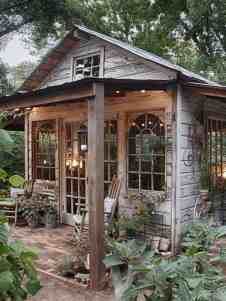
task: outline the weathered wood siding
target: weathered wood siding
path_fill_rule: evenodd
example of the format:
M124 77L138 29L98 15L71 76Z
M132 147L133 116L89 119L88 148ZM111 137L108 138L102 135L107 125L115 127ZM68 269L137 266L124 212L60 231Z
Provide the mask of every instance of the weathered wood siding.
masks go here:
M112 78L120 78L143 79L172 79L176 77L176 73L155 63L150 62L135 55L109 43L97 38L87 38L81 37L81 39L78 47L73 48L55 68L43 82L41 86L42 87L57 85L72 81L72 58L100 52L102 57L102 63L100 75L101 77Z
M201 145L197 141L195 136L197 127L200 125L198 119L199 114L203 107L204 98L192 95L187 92L183 90L182 93L181 116L180 117L180 138L179 154L177 154L179 157L179 170L180 182L179 193L177 201L180 203L180 223L185 224L193 219L193 212L196 199L199 197L200 181L200 159Z

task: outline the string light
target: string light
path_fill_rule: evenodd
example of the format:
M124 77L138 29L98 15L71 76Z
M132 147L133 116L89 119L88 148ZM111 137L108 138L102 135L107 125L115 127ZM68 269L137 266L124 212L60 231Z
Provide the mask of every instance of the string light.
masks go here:
M139 92L144 93L146 93L146 91L147 90L143 89Z
M115 91L116 94L120 94L120 91L118 90Z
M146 125L143 123L140 125L143 127Z

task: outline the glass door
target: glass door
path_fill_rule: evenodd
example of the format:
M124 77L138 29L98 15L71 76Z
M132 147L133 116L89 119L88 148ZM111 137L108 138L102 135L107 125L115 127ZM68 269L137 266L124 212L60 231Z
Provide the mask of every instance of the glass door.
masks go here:
M85 150L85 144L80 145L80 135L81 123L75 122L65 122L65 148L64 152L65 184L65 195L64 218L65 223L74 225L75 220L80 221L82 212L86 209L86 205L87 185L86 186L87 173L86 166L87 168L86 159L87 156L85 151L82 152L80 150L81 146ZM85 127L82 124L83 132Z

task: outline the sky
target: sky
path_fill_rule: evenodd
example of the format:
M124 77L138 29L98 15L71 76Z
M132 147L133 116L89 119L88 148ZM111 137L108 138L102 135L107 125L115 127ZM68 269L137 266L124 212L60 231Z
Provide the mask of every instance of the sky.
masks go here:
M25 48L24 44L21 40L20 36L16 35L14 35L11 41L9 41L6 47L6 48L1 51L0 52L0 57L3 61L5 63L9 64L10 66L14 66L24 61L36 61L35 57L31 55L29 50L26 48Z

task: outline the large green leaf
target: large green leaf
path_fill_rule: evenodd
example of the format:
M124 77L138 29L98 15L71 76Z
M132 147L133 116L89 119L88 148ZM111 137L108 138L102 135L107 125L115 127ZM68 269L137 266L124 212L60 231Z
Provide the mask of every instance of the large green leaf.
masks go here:
M124 263L118 255L114 254L110 255L107 255L103 261L104 265L105 263L106 268L110 268L114 266L118 266L124 264Z

